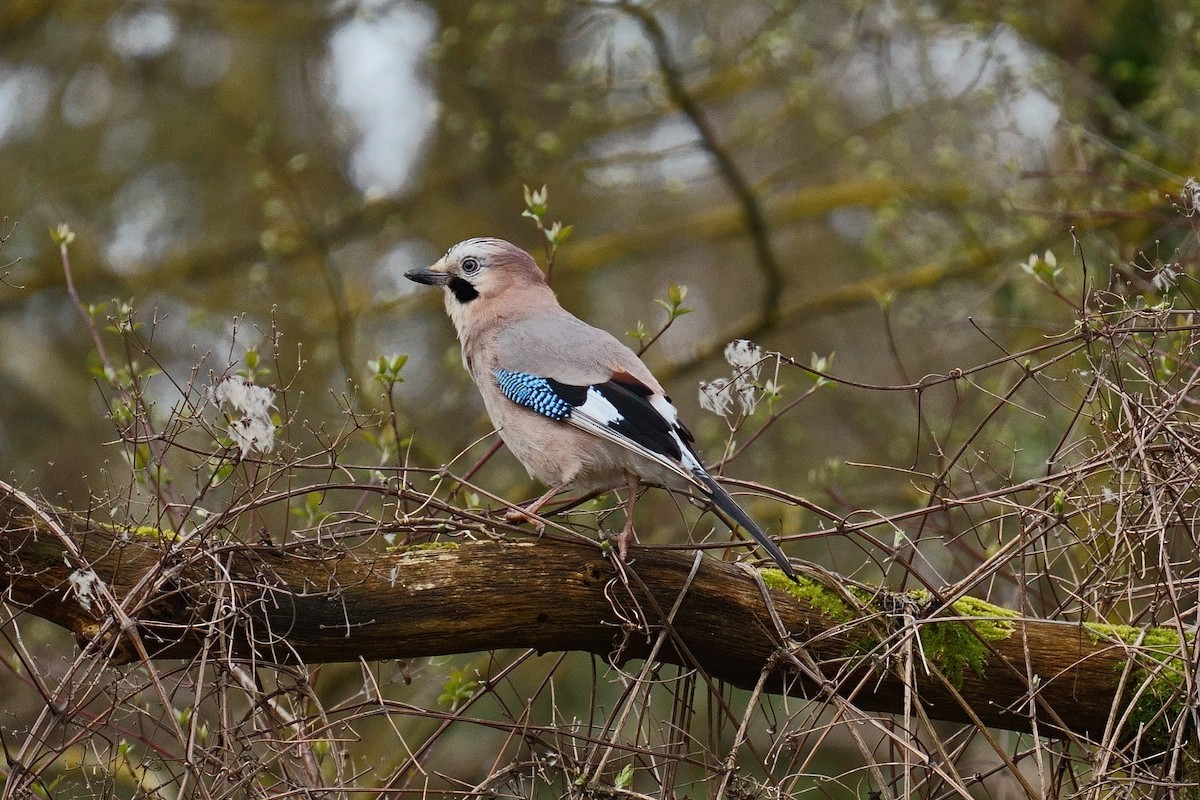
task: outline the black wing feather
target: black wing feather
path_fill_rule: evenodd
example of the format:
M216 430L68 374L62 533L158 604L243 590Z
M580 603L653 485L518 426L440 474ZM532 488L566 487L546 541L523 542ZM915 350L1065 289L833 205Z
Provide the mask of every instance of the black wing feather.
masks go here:
M678 441L673 434L673 426L649 402L650 391L642 393L621 382L613 380L592 387L614 407L621 416L621 420L608 424L611 428L651 451L675 460L681 459L682 455Z

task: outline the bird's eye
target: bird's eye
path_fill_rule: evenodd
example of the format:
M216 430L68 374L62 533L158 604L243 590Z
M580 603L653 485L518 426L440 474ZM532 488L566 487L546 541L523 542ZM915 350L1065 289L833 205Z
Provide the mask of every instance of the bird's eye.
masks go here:
M466 257L461 262L461 268L464 274L470 275L476 273L480 268L480 263L475 257Z

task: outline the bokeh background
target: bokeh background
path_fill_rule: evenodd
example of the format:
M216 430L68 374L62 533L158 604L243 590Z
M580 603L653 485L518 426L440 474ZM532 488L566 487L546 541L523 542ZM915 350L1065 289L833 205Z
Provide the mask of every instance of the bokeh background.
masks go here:
M10 482L75 507L101 502L130 484L89 332L69 297L51 227L66 222L77 236L69 249L77 291L103 321L115 301L133 304L161 372L145 388L163 420L186 394L257 346L272 371L263 380L287 387L291 444L311 451L344 426L347 408L364 414L389 409L367 363L386 354L408 355L394 403L413 464L465 472L487 449L489 427L436 294L402 279L464 237L503 236L546 260L542 236L524 211L523 187L548 189L547 219L574 226L555 256L554 286L570 311L617 334L661 328L670 285L686 285L689 308L647 353L711 460L743 440L780 405L763 404L749 422L700 409L698 382L731 373L720 352L739 336L808 365L816 354L831 374L876 387L902 386L1031 346L1072 328L1073 308L1037 280L1050 264L1063 297L1078 298L1087 284L1147 305L1163 301L1169 280L1195 270L1192 175L1200 162L1200 10L1194 3L1144 0L1017 2L458 2L191 0L8 0L0 5L0 276L0 466ZM1020 367L1013 365L963 393L952 383L921 395L922 425L913 392L825 385L791 410L726 469L845 514L865 507L884 514L924 504L927 496L904 469L936 471ZM1048 392L1022 397L1024 412L996 420L970 463L969 482L1017 481L1043 471L1072 411ZM540 491L502 451L473 480L515 501ZM760 497L747 502L772 532L804 531L820 521L805 509ZM679 512L669 498L647 500L647 540L679 541ZM862 568L863 558L823 539L790 550L847 572ZM814 386L811 374L765 364L785 404ZM966 542L927 557L940 579L953 580L973 551ZM358 463L370 462L374 444L364 436L347 444Z
M365 382L368 360L390 353L409 354L400 406L428 452L447 459L487 429L478 402L454 362L451 332L436 298L400 277L470 235L505 236L542 256L540 237L523 211L522 186L549 187L550 218L576 227L557 257L556 289L571 311L620 335L642 321L653 331L663 318L653 299L683 283L692 309L646 356L657 370L672 364L670 389L710 451L719 452L725 424L695 408L696 381L727 371L719 358L696 358L742 333L801 361L836 352L835 373L878 384L903 383L995 351L967 318L1016 348L1066 310L1029 289L1018 263L1052 248L1069 273L1137 272L1169 261L1187 229L1170 205L1196 161L1197 26L1192 5L1172 2L651 4L670 59L668 75L639 16L607 3L126 2L13 0L0 7L0 198L12 231L2 250L8 284L0 287L0 449L7 471L47 493L85 494L80 477L101 468L112 431L87 366L91 342L68 298L49 227L66 221L77 234L71 257L83 301L129 300L145 318L160 317L154 347L167 370L185 373L204 353L234 350L264 343L274 317L283 352L306 365L298 379L312 420L334 412L348 380ZM827 460L909 461L915 456L911 407L894 396L839 390L817 397L738 465L741 473L800 492ZM711 147L717 146L766 220L771 262L757 253L737 194ZM488 482L506 488L523 475L505 455ZM686 91L707 131L671 100L673 82ZM887 315L880 298L896 292Z

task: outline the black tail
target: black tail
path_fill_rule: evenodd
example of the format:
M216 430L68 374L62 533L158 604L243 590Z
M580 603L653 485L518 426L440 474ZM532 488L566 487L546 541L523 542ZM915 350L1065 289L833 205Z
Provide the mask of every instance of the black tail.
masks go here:
M709 474L696 472L696 476L710 490L713 503L739 526L749 533L771 556L788 577L798 582L798 578L791 564L781 550L720 485Z

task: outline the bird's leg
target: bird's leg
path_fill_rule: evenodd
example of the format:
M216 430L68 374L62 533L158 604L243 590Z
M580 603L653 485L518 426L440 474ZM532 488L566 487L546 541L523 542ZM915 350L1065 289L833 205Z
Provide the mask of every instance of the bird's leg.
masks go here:
M627 478L627 484L629 495L626 505L626 519L624 527L621 533L613 537L616 544L621 561L627 560L629 542L634 538L634 507L638 494L640 483L639 476L629 474Z
M506 522L515 523L528 522L534 526L540 534L546 526L537 516L537 512L554 496L565 488L565 484L559 484L549 488L547 492L527 506L507 511L504 516Z

